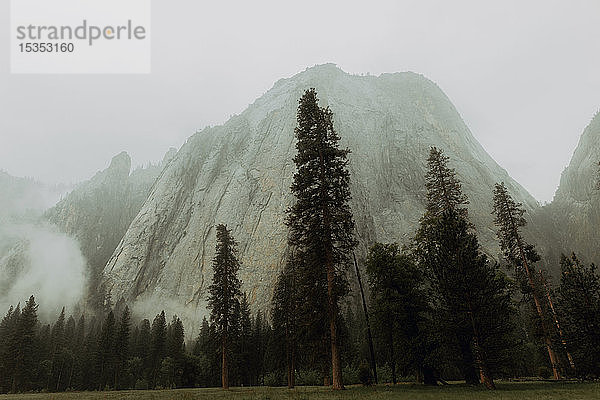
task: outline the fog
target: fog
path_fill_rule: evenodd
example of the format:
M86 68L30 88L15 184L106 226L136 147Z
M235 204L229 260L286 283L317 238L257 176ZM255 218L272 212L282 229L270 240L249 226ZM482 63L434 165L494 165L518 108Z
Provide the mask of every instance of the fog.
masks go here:
M52 225L42 223L38 224L8 224L0 225L0 242L10 242L16 244L0 260L0 312L5 312L10 305L16 305L17 301L23 304L33 293L39 306L39 314L42 319L54 319L63 306L72 311L78 305L84 293L86 277L86 263L76 240L61 233Z
M159 160L168 147L178 146L198 128L224 122L230 115L240 112L282 77L288 77L315 64L333 62L349 73L379 73L412 70L431 78L446 92L485 149L540 201L550 200L583 130L600 106L599 2L595 0L560 1L550 0L480 2L475 0L308 1L292 3L278 1L228 2L206 2L194 0L165 1L152 1L152 73L148 75L13 75L8 72L8 33L0 34L0 166L16 176L32 176L50 182L73 182L87 179L115 154L126 149L136 165ZM0 26L8 25L8 1L0 3Z
M44 185L32 180L14 178L0 172L0 314L5 313L10 305L24 304L30 295L34 295L38 304L40 317L45 320L54 319L63 306L71 310L78 306L86 288L86 262L76 240L60 232L57 227L44 221L43 212L64 196L69 188Z
M9 29L0 34L0 168L15 176L29 176L48 183L73 183L89 179L116 154L126 150L136 165L159 161L170 146L178 147L199 128L225 122L231 115L239 113L281 78L293 75L315 64L334 62L347 72L356 74L407 71L420 72L438 84L451 99L473 133L493 158L540 201L550 201L583 130L600 106L600 23L600 3L596 0L561 1L549 0L483 2L475 0L436 1L432 0L316 1L293 3L270 0L247 2L205 2L194 0L152 1L152 74L142 75L18 75L9 73ZM58 200L64 191L36 191L15 192L5 204L0 190L0 290L0 306L24 301L35 292L42 313L56 313L63 305L74 307L85 289L85 263L76 240L39 221L42 211ZM140 314L154 313L154 298L133 307ZM0 26L9 26L8 1L0 2ZM11 267L19 258L24 267L18 273Z

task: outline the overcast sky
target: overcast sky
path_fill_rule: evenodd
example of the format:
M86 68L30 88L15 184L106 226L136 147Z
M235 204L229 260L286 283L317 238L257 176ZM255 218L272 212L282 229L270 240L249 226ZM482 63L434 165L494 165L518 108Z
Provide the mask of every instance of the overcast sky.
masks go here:
M480 1L311 1L223 1L173 0L152 2L152 73L148 75L13 75L9 74L8 1L0 1L0 168L14 175L34 177L46 182L78 182L107 166L111 157L124 149L132 156L134 165L160 160L170 146L179 147L196 129L225 122L231 115L240 112L282 77L288 77L315 64L334 62L348 73L419 72L436 82L451 99L474 134L493 158L540 201L551 200L563 169L567 165L581 133L600 106L600 0Z

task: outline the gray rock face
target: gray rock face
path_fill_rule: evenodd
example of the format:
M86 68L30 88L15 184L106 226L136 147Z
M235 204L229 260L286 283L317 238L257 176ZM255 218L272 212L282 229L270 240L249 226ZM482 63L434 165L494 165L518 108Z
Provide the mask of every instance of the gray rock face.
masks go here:
M87 260L91 277L99 275L132 221L139 211L147 197L150 190L162 168L162 164L136 169L130 173L131 167L131 159L127 153L123 152L113 157L108 168L99 172L89 180L80 184L54 207L47 211L45 215L48 220L58 226L60 230L77 239Z
M539 215L545 223L545 231L551 233L548 249L548 253L557 263L561 252L567 254L574 252L587 262L600 263L599 249L600 245L600 192L596 186L598 179L598 163L600 159L600 113L597 113L585 130L582 135L568 167L563 171L558 189L552 202L541 209Z
M147 305L154 313L160 306L196 322L205 311L207 288L211 279L211 265L215 244L215 223L226 223L238 241L242 267L240 274L254 308L267 309L286 246L285 209L294 201L289 190L295 168L293 162L297 103L305 88L316 87L322 105L328 105L334 113L336 129L341 136L343 145L351 148L350 163L353 199L351 204L357 224L358 258L364 257L367 248L376 241L409 243L424 209L424 177L429 149L433 145L443 148L459 174L470 200L470 216L476 226L485 250L493 256L498 253L491 213L493 184L504 180L513 195L529 209L537 208L537 202L501 168L494 161L474 138L449 100L434 83L415 73L384 74L378 77L349 75L333 65L323 65L311 68L291 78L278 81L273 88L247 108L241 115L235 116L222 126L207 128L191 137L162 172L146 201L104 269L104 282L115 300L122 298L142 309Z

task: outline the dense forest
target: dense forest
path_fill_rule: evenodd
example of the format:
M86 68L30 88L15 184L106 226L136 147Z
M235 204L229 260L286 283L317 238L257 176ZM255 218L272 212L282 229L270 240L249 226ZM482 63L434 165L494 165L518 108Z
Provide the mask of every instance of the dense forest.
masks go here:
M225 224L217 225L216 253L212 262L213 278L207 298L210 316L203 320L197 338L187 338L180 318L160 312L152 320L135 318L122 300L113 305L109 299L88 315L66 315L64 308L51 325L38 320L36 298L10 308L0 323L0 392L131 389L266 385L328 385L341 390L345 384L414 381L433 386L457 379L494 390L494 379L530 377L594 379L600 377L600 276L594 265L587 265L574 254L561 257L561 275L554 280L542 266L535 245L526 241L520 230L526 223L524 207L514 201L503 182L493 187L494 203L491 208L503 257L497 264L483 253L467 210L469 200L462 190L461 182L441 149L431 147L426 178L426 205L416 233L409 243L373 243L361 269L353 252L357 244L352 213L348 156L350 149L340 149L331 109L320 107L314 88L300 98L296 131L296 171L291 189L296 201L285 213L289 231L287 256L273 292L271 308L253 313L238 274L237 242ZM350 300L350 278L359 281L362 303L358 304Z

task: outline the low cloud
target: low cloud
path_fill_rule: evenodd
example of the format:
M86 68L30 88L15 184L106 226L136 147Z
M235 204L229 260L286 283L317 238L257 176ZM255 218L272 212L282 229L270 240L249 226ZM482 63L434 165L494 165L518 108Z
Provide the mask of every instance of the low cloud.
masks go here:
M139 298L132 304L132 312L135 317L140 319L147 318L152 322L153 318L162 311L164 311L168 323L175 314L181 319L184 325L186 341L195 339L199 332L203 317L209 318L209 315L205 307L197 307L195 302L183 306L179 301L170 298L166 295L153 294Z
M4 313L10 305L23 304L28 299L30 295L34 295L39 306L40 317L53 319L64 305L71 311L78 305L83 297L86 285L86 261L76 240L60 232L55 226L48 223L36 224L7 224L0 226L0 244L11 244L10 250L3 254L0 260L0 312Z

